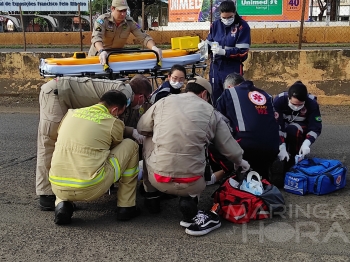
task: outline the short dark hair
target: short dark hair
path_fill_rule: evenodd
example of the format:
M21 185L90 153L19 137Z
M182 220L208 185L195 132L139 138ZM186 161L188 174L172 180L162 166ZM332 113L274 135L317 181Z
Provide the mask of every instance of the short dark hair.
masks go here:
M293 97L299 100L300 101L306 101L308 94L308 92L306 87L301 81L297 81L292 85L291 85L288 91L288 96L290 100Z
M127 105L127 98L125 94L117 90L109 90L101 96L100 101L102 103L107 107L117 106L117 107L121 108Z
M146 76L139 74L138 74L134 76L129 83L132 89L135 94L140 94L146 96L144 97L149 97L153 90L152 86L149 80Z
M232 1L223 1L220 5L220 12L223 13L236 12L236 7L234 2Z
M170 76L173 72L177 70L183 72L185 76L186 79L186 70L184 66L177 64L176 64L172 66L170 70L168 75Z

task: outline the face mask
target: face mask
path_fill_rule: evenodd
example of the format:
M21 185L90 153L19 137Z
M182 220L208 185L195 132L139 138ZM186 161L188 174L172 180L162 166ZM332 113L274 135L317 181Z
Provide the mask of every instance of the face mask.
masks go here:
M304 106L304 104L299 106L296 106L292 104L291 103L289 100L288 105L293 111L297 111L301 110Z
M171 79L170 82L169 82L171 86L175 89L180 89L183 85L185 83L181 82L173 82Z
M227 19L221 18L222 23L227 26L228 26L232 25L234 21L234 17Z

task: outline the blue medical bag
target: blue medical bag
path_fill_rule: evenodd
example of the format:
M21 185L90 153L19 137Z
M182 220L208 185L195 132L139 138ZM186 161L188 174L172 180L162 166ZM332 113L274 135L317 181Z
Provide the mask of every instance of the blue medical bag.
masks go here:
M294 165L286 174L284 183L284 187L285 191L295 194L304 195L308 193L312 194L321 195L330 193L341 188L345 187L346 181L347 168L338 160L331 160L316 158L302 159L298 164Z

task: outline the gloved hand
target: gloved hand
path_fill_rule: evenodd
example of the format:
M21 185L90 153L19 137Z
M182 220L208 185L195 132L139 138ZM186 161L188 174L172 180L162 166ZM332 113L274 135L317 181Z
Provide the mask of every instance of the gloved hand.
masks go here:
M300 149L299 154L300 155L302 155L304 157L308 154L310 153L310 147L311 143L310 140L306 139L305 139Z
M240 167L242 167L242 172L245 172L249 170L250 169L250 165L249 164L246 160L242 159L243 160L239 163L241 164L236 164L235 162L234 167L235 171L236 170Z
M132 136L136 141L138 144L143 144L143 141L145 137L144 136L139 134L137 130L138 129L134 129L132 135Z
M108 55L106 51L102 51L99 55L100 64L103 65L105 65L107 60L107 57Z
M283 143L279 146L279 152L278 157L280 161L283 161L285 158L288 162L289 160L289 155L286 149L286 145L287 144Z
M206 42L202 40L200 41L202 42L198 43L198 49L200 49L204 46Z
M154 47L153 45L152 50L158 53L159 57L159 59L162 59L162 50L160 49L155 46Z
M220 47L222 46L216 45L214 46L212 46L211 49L214 55L224 55L226 54L226 50L222 48Z

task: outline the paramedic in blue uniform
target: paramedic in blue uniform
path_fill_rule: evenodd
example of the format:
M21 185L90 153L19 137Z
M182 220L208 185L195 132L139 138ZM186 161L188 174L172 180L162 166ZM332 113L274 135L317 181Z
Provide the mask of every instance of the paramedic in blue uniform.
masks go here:
M223 1L220 5L220 13L221 19L214 22L213 23L206 41L199 44L199 48L206 42L211 46L212 56L209 75L213 89L212 100L214 106L217 100L223 92L223 84L226 77L229 73L235 72L243 75L243 62L247 59L251 41L250 27L247 22L242 19L238 14L236 10L236 7L233 1ZM212 44L217 41L218 45Z
M299 154L303 157L310 153L310 147L321 134L322 126L322 121L318 103L317 104L317 99L314 95L308 94L307 88L300 80L291 85L287 92L280 93L274 100L274 106L278 116L278 120L285 143L281 145L279 156L280 160L286 160L290 162L289 166L293 165L294 163L295 156Z
M106 62L108 54L104 49L119 48L123 48L131 32L134 35L136 39L143 42L144 46L158 53L161 58L162 56L161 49L157 48L151 36L144 32L138 24L129 16L127 16L127 11L129 7L126 0L113 0L110 13L103 14L96 19L93 30L91 42L91 46L89 51L88 56L94 56L98 53L100 62L103 66Z
M231 73L226 78L224 85L225 90L217 102L216 108L221 113L228 118L230 122L231 130L233 136L244 151L243 157L250 163L252 169L260 174L262 177L267 179L269 174L269 168L278 155L280 142L279 127L275 116L275 112L273 106L273 97L266 92L254 86L253 82L245 80L242 76L237 73Z
M150 101L152 104L165 97L171 94L179 94L181 93L181 89L183 86L186 79L186 70L183 66L176 64L175 63L170 70L168 75L168 79L154 91L151 95Z

